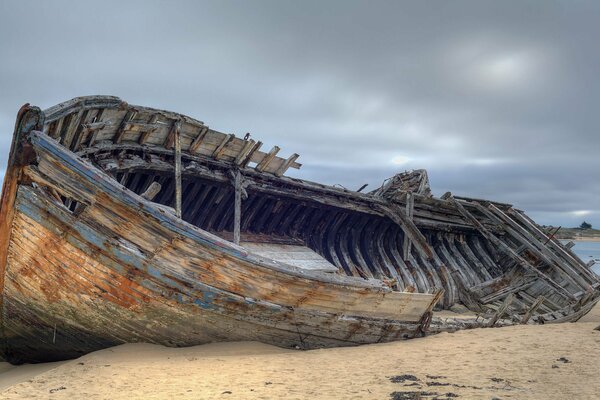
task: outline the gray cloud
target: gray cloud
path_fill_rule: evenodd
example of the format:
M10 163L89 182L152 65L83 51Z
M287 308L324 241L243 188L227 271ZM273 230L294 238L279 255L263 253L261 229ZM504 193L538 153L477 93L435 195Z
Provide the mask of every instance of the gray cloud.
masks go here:
M586 219L600 227L600 137L596 131L600 86L597 76L600 60L595 41L600 34L597 21L600 5L594 2L403 2L229 1L211 2L173 1L33 2L5 1L0 3L0 163L5 166L15 113L25 101L46 107L76 96L88 94L115 94L132 103L169 109L197 117L215 128L240 134L249 131L269 145L280 144L284 153L299 152L305 167L293 175L355 188L367 182L374 188L387 177L406 168L427 168L436 194L446 191L509 202L528 212L541 223L575 225Z

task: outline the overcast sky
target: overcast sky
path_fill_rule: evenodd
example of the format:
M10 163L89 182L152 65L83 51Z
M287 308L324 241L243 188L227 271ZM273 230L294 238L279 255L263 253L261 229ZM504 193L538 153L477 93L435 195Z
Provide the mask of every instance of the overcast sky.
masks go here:
M297 151L304 166L292 175L355 189L366 183L374 190L387 177L406 169L427 168L434 194L452 193L513 203L543 224L579 225L584 219L600 227L600 53L600 2L509 1L365 2L339 1L114 1L0 1L0 176L4 172L17 109L26 102L45 108L79 95L114 94L130 103L167 109L196 117L216 129L241 135L249 131L267 147L278 144L283 157Z

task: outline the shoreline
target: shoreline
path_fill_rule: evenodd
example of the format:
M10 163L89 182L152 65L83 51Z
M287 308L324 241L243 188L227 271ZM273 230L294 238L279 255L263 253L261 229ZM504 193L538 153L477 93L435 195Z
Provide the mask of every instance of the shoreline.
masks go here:
M79 398L102 399L121 399L142 398L165 399L175 398L190 399L206 398L225 399L296 399L315 398L396 399L427 398L522 398L533 399L596 398L600 388L597 372L600 368L600 332L593 329L600 324L600 306L597 306L577 323L515 326L466 330L389 343L305 351L289 350L254 342L217 343L186 348L170 348L147 344L127 344L95 352L63 363L35 376L28 376L6 388L0 395L4 399L42 398L65 399ZM6 373L0 373L0 381Z

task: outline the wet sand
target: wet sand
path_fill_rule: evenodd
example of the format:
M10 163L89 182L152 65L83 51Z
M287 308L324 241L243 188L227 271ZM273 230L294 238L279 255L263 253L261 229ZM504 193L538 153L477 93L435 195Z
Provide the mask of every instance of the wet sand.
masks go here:
M0 373L0 384L6 388L0 395L4 399L138 399L309 399L410 399L421 393L421 398L510 399L596 399L600 390L600 332L593 329L600 324L600 306L577 323L484 329L447 333L409 341L344 348L303 351L288 350L253 342L223 343L177 349L145 344L128 344L92 353L81 358L56 365L20 366Z

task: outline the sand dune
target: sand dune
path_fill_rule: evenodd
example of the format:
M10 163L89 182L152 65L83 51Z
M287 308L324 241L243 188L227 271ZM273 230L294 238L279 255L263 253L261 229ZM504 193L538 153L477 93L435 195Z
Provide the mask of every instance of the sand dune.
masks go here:
M600 323L600 308L596 308L580 322L571 324L480 329L393 343L346 348L306 351L287 350L258 343L225 343L176 349L146 344L129 344L96 352L56 366L34 366L42 372L36 376L24 374L0 395L4 399L76 399L80 398L103 399L274 399L279 398L294 399L317 398L340 399L405 399L420 393L426 398L534 399L594 399L600 392L600 332L592 329ZM0 374L0 384L6 375L31 366L23 366Z

